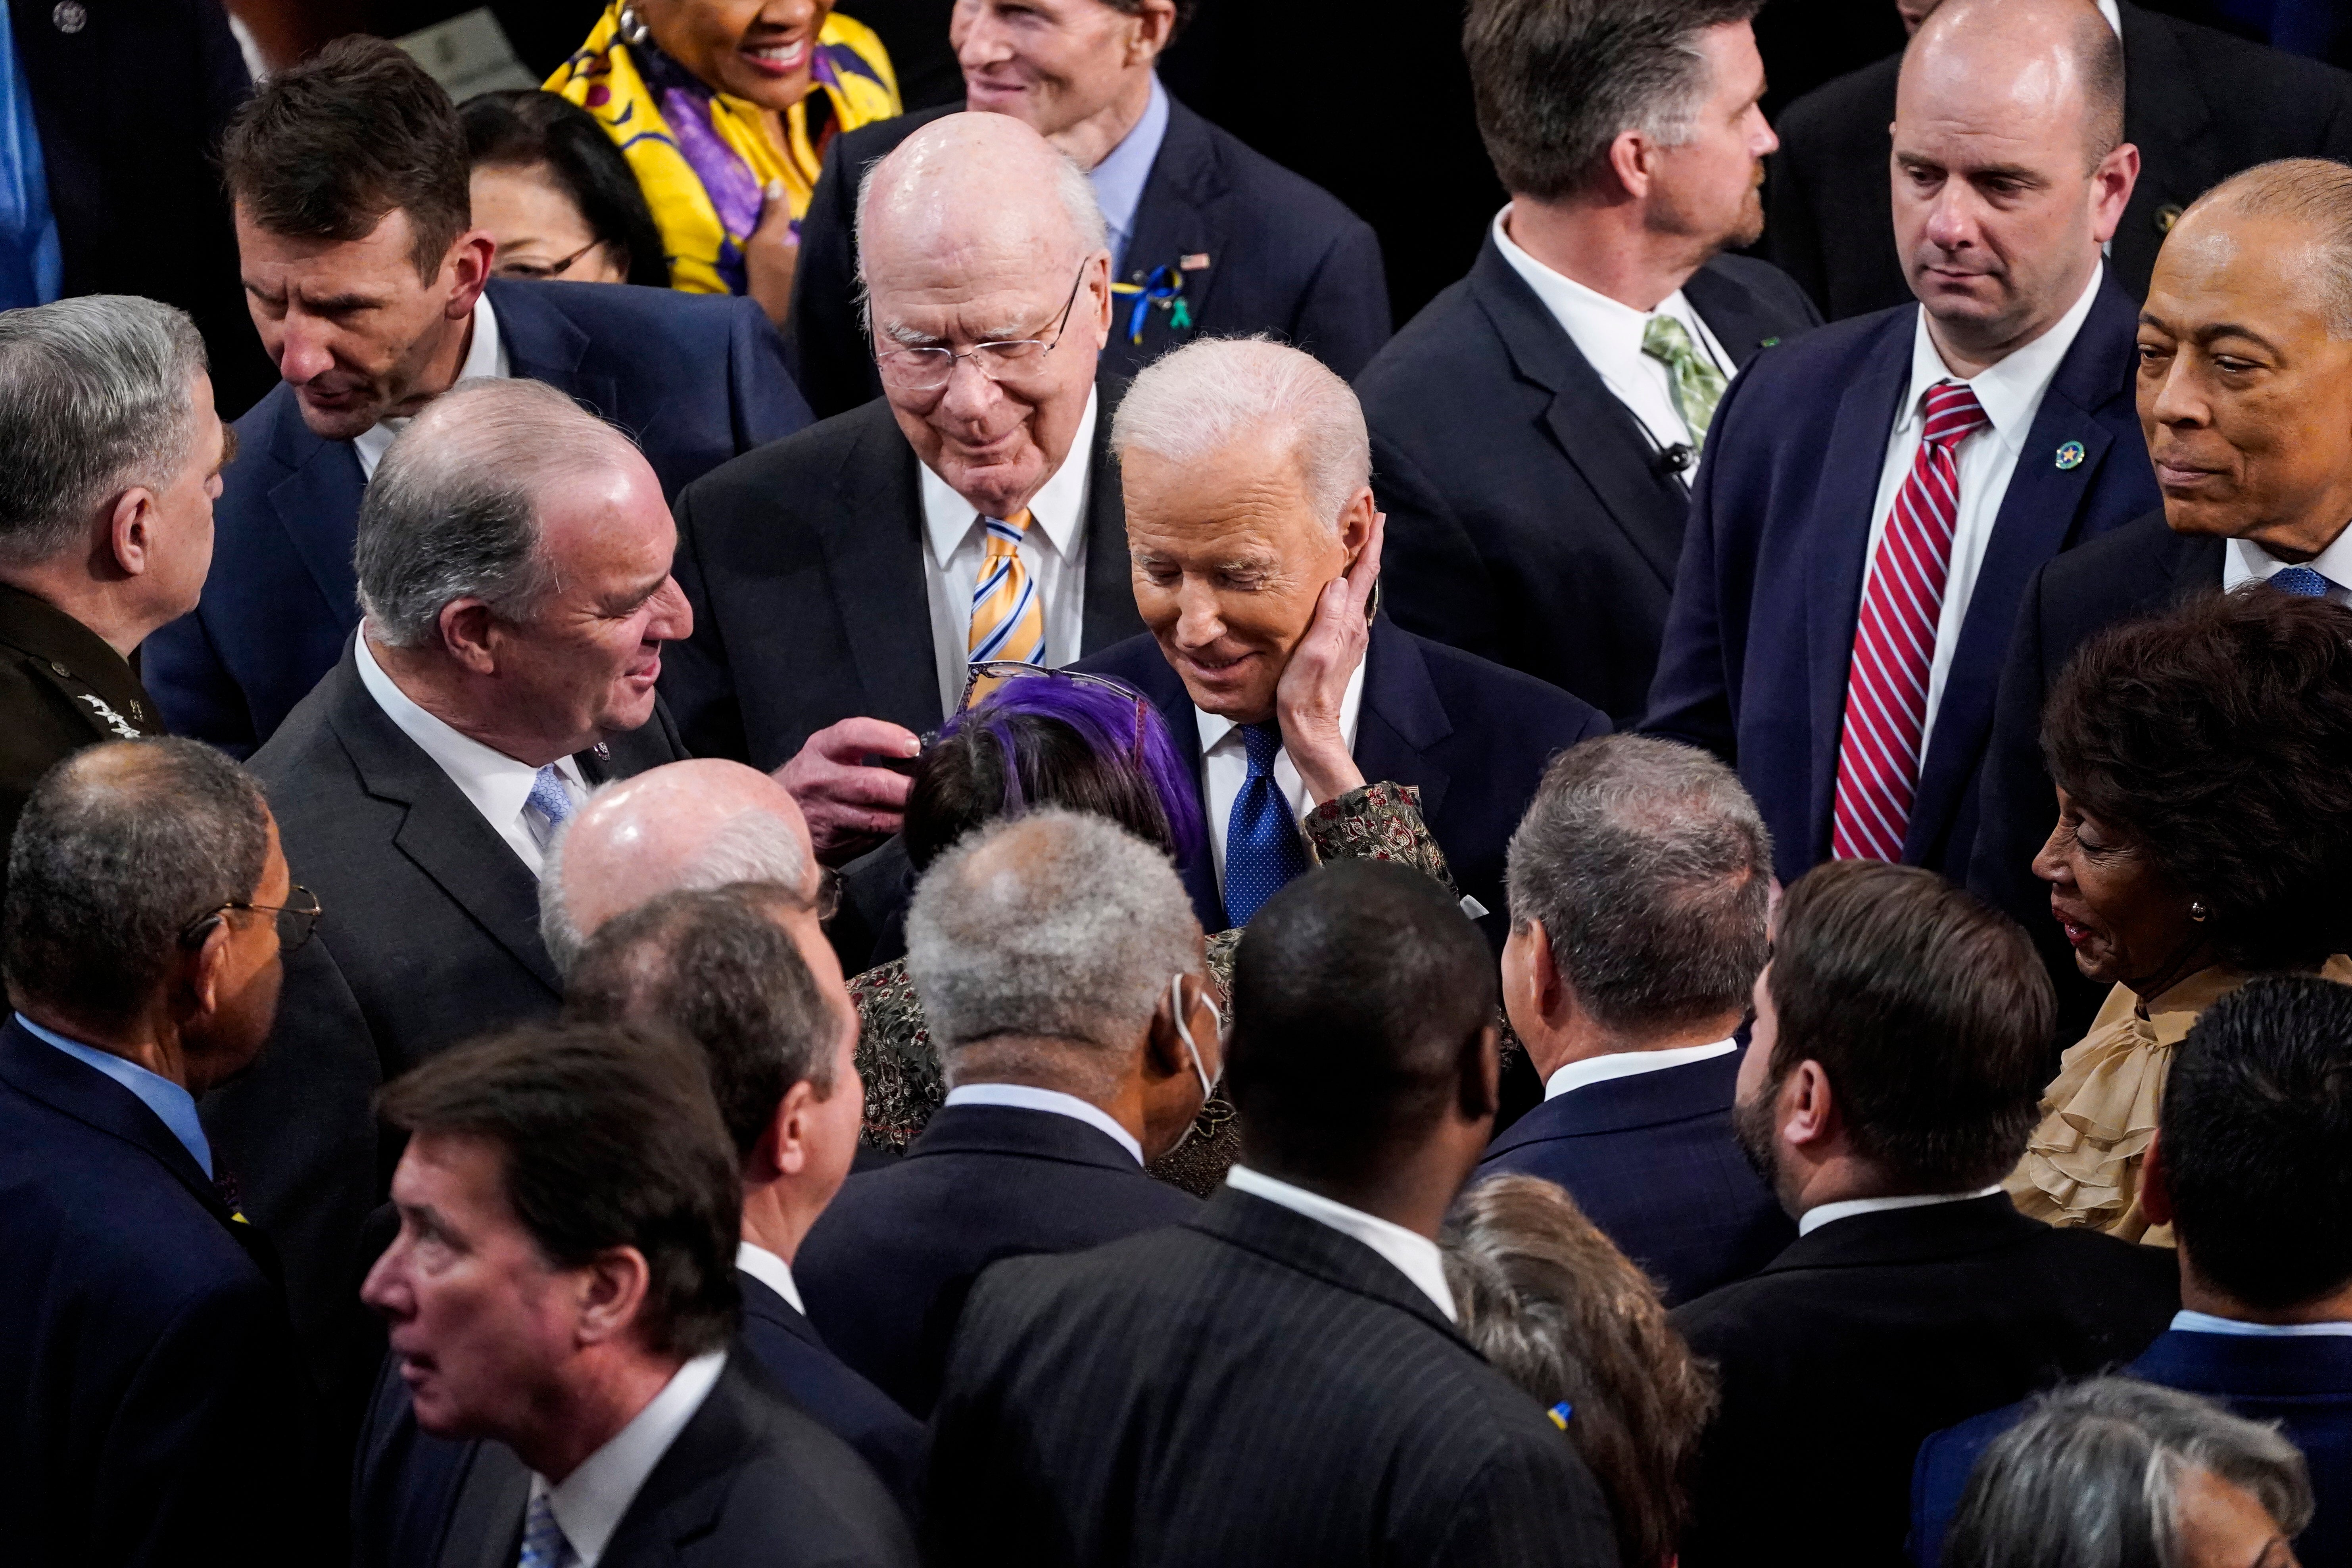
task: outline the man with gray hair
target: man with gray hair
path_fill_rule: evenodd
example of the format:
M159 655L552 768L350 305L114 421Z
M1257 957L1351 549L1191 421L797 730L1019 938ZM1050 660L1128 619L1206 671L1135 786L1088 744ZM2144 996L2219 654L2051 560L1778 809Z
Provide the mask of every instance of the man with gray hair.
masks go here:
M1111 330L1113 298L1103 219L1085 174L1034 131L1005 114L951 114L919 130L869 174L858 213L867 314L886 396L718 468L679 498L679 578L696 609L697 635L675 657L664 686L691 749L773 770L802 802L819 853L833 862L895 830L908 785L898 764L964 700L971 666L1001 660L1061 666L1139 629L1129 591L1123 515L1106 453L1116 383L1097 387L1097 360Z
M852 1176L807 1236L794 1268L812 1321L835 1352L919 1417L930 1412L962 1300L982 1268L1005 1256L1076 1251L1192 1217L1198 1202L1142 1171L1185 1136L1221 1069L1221 1019L1205 974L1202 935L1174 872L1161 854L1103 818L1051 809L1000 820L971 835L931 865L908 913L908 968L943 1056L949 1096L899 1164Z
M98 741L163 733L160 717L130 659L150 633L194 606L211 558L214 501L234 442L215 413L203 342L183 310L134 296L89 296L0 313L0 854L36 782L58 760Z
M1545 1100L1495 1140L1479 1173L1527 1173L1560 1185L1627 1256L1659 1280L1670 1306L1755 1271L1794 1238L1793 1226L1741 1152L1732 1127L1740 1039L1751 988L1767 955L1771 843L1752 802L1729 769L1703 752L1645 737L1611 735L1578 745L1553 762L1509 847L1510 935L1503 953L1504 1006L1544 1084Z
M369 1096L377 1086L458 1039L556 1013L562 981L539 936L537 882L551 837L596 785L683 755L655 693L663 645L691 629L691 615L668 572L676 537L656 474L626 437L551 386L523 379L485 379L457 385L425 407L388 449L360 511L355 563L364 621L329 675L251 761L273 801L296 872L343 917L289 974L277 1047L261 1069L207 1106L208 1120L247 1148L247 1199L282 1241L295 1321L325 1356L338 1322L355 1321L351 1273L362 1219L385 1197Z
M1409 322L1357 381L1373 432L1379 497L1391 516L1395 616L1408 628L1496 659L1577 693L1627 726L1640 718L1660 646L1694 468L1727 382L1765 348L1819 322L1801 289L1768 263L1722 253L1752 243L1762 230L1762 158L1778 144L1758 105L1766 79L1750 24L1762 0L1475 0L1463 34L1481 134L1510 203L1496 216L1472 271Z

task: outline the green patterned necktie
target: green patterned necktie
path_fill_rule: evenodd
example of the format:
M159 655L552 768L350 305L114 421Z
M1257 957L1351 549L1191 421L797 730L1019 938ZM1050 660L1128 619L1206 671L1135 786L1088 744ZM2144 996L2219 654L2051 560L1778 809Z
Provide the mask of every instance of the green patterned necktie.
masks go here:
M1705 353L1698 350L1682 321L1664 314L1652 315L1645 327L1642 345L1644 353L1664 363L1669 370L1672 399L1688 431L1693 449L1703 450L1707 429L1727 384L1724 377Z

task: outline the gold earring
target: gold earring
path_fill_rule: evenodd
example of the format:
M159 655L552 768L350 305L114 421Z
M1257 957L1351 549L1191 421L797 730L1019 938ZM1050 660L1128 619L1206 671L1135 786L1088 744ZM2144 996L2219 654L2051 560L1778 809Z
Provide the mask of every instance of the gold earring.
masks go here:
M2207 921L2210 912L2201 900L2192 900L2189 910L2189 916L2193 922L2202 923Z

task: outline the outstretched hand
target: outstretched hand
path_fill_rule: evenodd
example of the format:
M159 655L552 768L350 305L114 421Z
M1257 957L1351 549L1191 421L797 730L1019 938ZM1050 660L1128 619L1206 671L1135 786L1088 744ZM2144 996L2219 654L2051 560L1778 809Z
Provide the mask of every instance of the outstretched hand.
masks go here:
M1324 586L1307 633L1294 649L1276 686L1276 710L1286 752L1317 805L1364 786L1365 780L1350 753L1341 722L1341 710L1348 685L1364 658L1369 640L1369 607L1379 574L1385 523L1384 514L1375 512L1363 547L1348 571Z
M919 753L921 742L912 731L884 721L861 717L843 720L812 735L798 753L772 774L794 796L805 817L818 859L835 866L900 829L910 778L891 769L864 764L867 755L911 758Z

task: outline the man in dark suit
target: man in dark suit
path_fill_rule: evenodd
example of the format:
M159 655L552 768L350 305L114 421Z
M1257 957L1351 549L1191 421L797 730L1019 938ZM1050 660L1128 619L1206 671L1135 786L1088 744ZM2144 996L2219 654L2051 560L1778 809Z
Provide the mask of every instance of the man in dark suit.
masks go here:
M1447 1206L1485 1145L1496 1103L1494 965L1476 932L1429 878L1398 865L1351 861L1328 867L1276 893L1237 949L1228 1089L1241 1113L1243 1161L1197 1219L1073 1258L1012 1259L983 1275L965 1310L936 1418L925 1539L938 1564L1016 1561L1067 1568L1137 1561L1237 1568L1376 1563L1602 1565L1618 1561L1609 1511L1591 1475L1538 1405L1487 1365L1462 1336L1435 1238Z
M162 740L87 749L48 774L22 818L0 953L16 1011L0 1033L0 1247L16 1263L0 1294L0 1325L10 1349L0 1367L0 1503L10 1518L11 1560L30 1564L308 1563L332 1553L332 1469L314 1462L310 1395L266 1241L235 1207L196 1117L195 1097L251 1063L266 1038L278 987L280 950L310 929L289 875L260 790L230 762L193 742ZM253 1477L269 1477L270 1498L257 1507Z
M411 1138L392 1184L401 1231L368 1275L363 1298L388 1322L396 1373L379 1384L352 1495L361 1562L398 1568L446 1564L797 1564L911 1566L916 1560L906 1521L873 1473L842 1441L782 1396L731 1343L740 1310L733 1268L740 1192L731 1149L695 1049L669 1034L579 1025L528 1026L446 1052L384 1091L384 1115Z
M1772 134L1757 105L1765 80L1750 27L1751 0L1480 0L1465 35L1486 142L1512 202L1496 217L1471 273L1421 312L1357 380L1373 435L1376 490L1389 517L1393 614L1406 628L1504 662L1573 692L1625 726L1639 721L1655 665L1688 507L1686 479L1726 383L1765 346L1819 323L1804 295L1767 264L1716 253L1753 240L1764 222L1757 192Z
M2054 795L2039 742L2045 696L2079 647L2105 626L2205 594L2255 583L2352 603L2352 342L2313 266L2337 276L2352 266L2352 170L2330 161L2297 160L2261 166L2223 183L2181 216L2158 259L2142 320L2137 407L2163 505L2092 544L2047 563L2028 584L2001 676L1984 773L1981 817L1967 880L2032 932L2061 990L2062 1041L2077 1038L2106 991L2084 982L2032 865L2057 821Z
M907 972L923 1002L950 1089L945 1101L898 1164L853 1175L808 1233L796 1269L813 1322L841 1355L918 1416L929 1415L958 1317L976 1275L1001 1258L1080 1250L1192 1217L1200 1205L1186 1193L1151 1179L1142 1168L1181 1141L1207 1098L1219 1064L1216 1014L1202 965L1200 927L1165 857L1101 817L1044 809L983 827L932 863L908 911Z
M357 576L367 619L330 675L255 758L298 873L341 918L290 969L272 1058L206 1104L207 1126L244 1169L247 1203L286 1249L292 1311L316 1353L331 1358L350 1310L362 1221L383 1200L389 1163L380 1154L369 1096L378 1085L459 1038L558 1009L561 982L538 934L537 879L551 835L593 784L677 759L682 753L654 692L662 643L688 632L691 616L667 571L676 539L655 474L625 437L551 388L529 381L488 380L452 390L418 416L382 465L358 521Z
M408 56L381 39L352 38L271 79L233 123L225 156L252 319L284 383L236 424L245 460L227 476L214 565L202 607L152 638L143 668L170 727L245 754L260 746L331 668L359 621L351 561L361 494L399 427L459 378L510 376L545 381L631 432L669 496L723 460L800 428L808 419L766 321L750 303L646 289L487 281L493 247L488 232L471 227L465 137L448 97Z
M2137 516L2156 496L2130 400L2135 313L2099 256L2131 191L2137 155L2120 134L2120 54L2113 35L2080 0L1947 0L1906 53L1896 135L1900 224L1918 304L1824 328L1762 359L1733 384L1718 411L1700 473L1645 730L1711 749L1737 767L1771 830L1784 882L1831 855L1898 860L1964 875L1979 817L1978 784L2000 663L2027 578L2048 558Z
M1556 688L1403 632L1376 615L1381 524L1370 484L1370 447L1355 397L1338 377L1300 352L1273 343L1227 341L1188 345L1148 368L1122 402L1112 438L1121 467L1137 605L1150 632L1084 662L1082 669L1119 677L1158 707L1200 788L1211 844L1179 868L1204 929L1237 927L1308 861L1297 822L1306 810L1328 809L1370 781L1417 787L1423 813L1475 918L1501 909L1505 847L1551 753L1609 727L1602 714ZM1499 949L1506 922L1495 915L1483 927Z
M1738 1137L1798 1222L1799 1238L1760 1272L1677 1308L1672 1319L1693 1350L1719 1367L1722 1404L1702 1445L1685 1563L1902 1563L1912 1457L1923 1437L1957 1419L2137 1353L2161 1331L2179 1302L2169 1256L2085 1230L2053 1228L2018 1214L1997 1184L2021 1156L2034 1120L2053 1006L2048 982L2015 925L1925 869L1856 859L1817 868L1788 890L1777 911L1772 960L1756 984L1753 1037L1739 1068ZM1836 1506L1814 1512L1800 1532L1759 1526L1826 1476L1835 1478Z
M1059 153L1015 118L966 113L925 128L877 171L863 215L870 310L888 385L886 396L717 470L681 497L679 578L696 609L697 636L673 658L664 685L690 749L772 769L803 803L820 855L835 860L896 829L908 781L867 758L905 759L962 699L971 661L1002 658L1060 666L1139 630L1130 589L1120 499L1105 454L1117 384L1097 381L1114 305L1104 229L1087 186Z
M2114 237L2109 262L2128 298L2144 296L2160 245L2185 207L2221 179L2263 161L2296 156L2352 157L2352 74L2122 0L2101 0L2100 11L2120 37L2126 78L2124 137L2141 152L2141 174ZM1905 300L1906 268L1896 247L1888 199L1889 124L1895 118L1900 55L1832 80L1788 106L1778 127L1782 145L1771 163L1766 253L1801 283L1832 320L1880 310ZM1908 0L1897 7L1912 29L1934 8L1934 0Z
M806 1316L792 1266L803 1240L848 1174L858 1140L864 1099L854 1058L860 1023L809 903L817 868L808 858L806 888L770 884L664 893L602 925L567 976L566 1018L670 1027L698 1043L742 1173L741 1231L734 1259L743 1302L742 1343L774 1383L866 1460L911 1513L919 1499L926 1435L912 1416L831 1352ZM703 761L672 767L709 769L733 765ZM773 781L738 768L782 795Z
M2279 1422L2307 1460L2317 1509L2294 1550L2307 1563L2352 1562L2352 989L2314 977L2261 979L2214 1004L2174 1053L2158 1131L2148 1150L2140 1198L2152 1221L2173 1226L2183 1310L2127 1371L2136 1377L2212 1397L2249 1419ZM2021 1413L2012 1405L1932 1436L1920 1448L1914 1474L1913 1556L1925 1568L1934 1568L1975 1460Z
M1553 762L1509 847L1510 935L1503 954L1504 1005L1544 1088L1545 1100L1495 1140L1479 1174L1517 1172L1552 1181L1677 1304L1760 1268L1795 1236L1775 1196L1743 1156L1731 1122L1739 1041L1753 982L1766 957L1771 844L1752 803L1727 767L1704 752L1643 737L1611 735L1578 745Z
M1392 331L1379 244L1370 228L1322 189L1274 163L1171 99L1153 68L1193 0L975 0L955 7L950 34L964 74L964 110L1005 114L1027 123L1090 174L1107 225L1118 306L1106 367L1122 379L1192 336L1269 332L1316 353L1347 377L1359 372ZM904 116L835 138L801 229L801 251L788 329L793 367L820 417L847 412L882 391L857 300L865 271L856 231L859 186L867 171L922 127L958 110L949 107Z
M45 772L64 756L100 741L163 733L160 717L130 659L151 633L193 607L211 553L211 507L231 447L215 407L203 342L184 312L146 299L99 295L0 313L0 858L26 801Z

